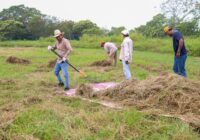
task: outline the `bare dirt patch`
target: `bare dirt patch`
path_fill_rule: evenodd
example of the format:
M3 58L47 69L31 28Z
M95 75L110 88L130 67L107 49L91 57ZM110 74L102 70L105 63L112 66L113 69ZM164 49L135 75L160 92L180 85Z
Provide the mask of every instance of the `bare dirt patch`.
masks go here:
M100 60L102 61L97 61L92 63L90 66L98 66L103 67L112 66L112 63L110 61L106 60Z
M26 65L31 63L30 60L29 60L18 58L14 56L9 56L6 61L7 63L16 64L25 64Z

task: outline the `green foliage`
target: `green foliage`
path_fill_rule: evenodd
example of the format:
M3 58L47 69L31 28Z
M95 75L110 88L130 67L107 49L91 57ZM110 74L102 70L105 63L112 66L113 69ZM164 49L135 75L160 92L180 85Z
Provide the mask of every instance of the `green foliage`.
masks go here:
M197 5L199 4L199 0L166 0L161 4L161 8L162 10L164 15L169 18L168 23L173 27L175 27L179 24L183 22L185 22L189 20L198 19L200 16L200 9Z
M192 36L200 34L199 33L198 22L199 24L198 20L191 20L193 21L183 22L181 23L176 26L176 28L182 32L182 34L184 34L186 36Z
M172 44L172 39L170 38L148 38L141 35L142 34L131 33L130 36L133 40L134 44L134 50L145 51L157 52L162 53L169 53L173 54ZM120 46L123 40L123 38L121 35L117 36L118 35L110 36L106 36L88 35L86 34L81 37L79 41L75 40L70 41L73 47L76 48L100 48L100 42L104 41L105 42L114 42L117 46L118 47ZM25 47L46 47L49 45L54 45L55 43L55 38L53 37L49 37L45 38L40 38L39 40L35 41L1 41L0 43L0 47L16 47L20 46ZM200 47L199 37L185 37L186 48L187 48L189 55L194 56L200 56Z
M96 24L88 20L83 20L81 21L80 21L76 23L75 24L73 27L73 31L74 37L75 39L79 39L83 34L85 31L86 33L91 31L92 28L92 30L97 29L95 30L99 29Z
M59 20L58 22L57 18L44 15L38 10L34 8L25 7L24 5L19 5L17 6L11 6L11 7L0 12L0 21L5 21L3 22L10 21L14 21L22 23L24 30L24 34L18 34L18 38L15 37L15 38L12 37L12 31L8 30L7 31L9 35L4 38L7 39L13 39L13 40L20 39L37 39L41 37L46 37L52 34L56 27L60 27L58 26Z
M37 17L40 16L38 17L44 16L41 13L41 12L34 8L25 7L24 5L19 5L17 6L11 6L11 7L7 9L3 9L2 13L1 11L0 14L0 20L13 20L18 21L22 23L26 26L27 26L30 21L33 17Z
M83 34L92 35L103 35L103 33L101 29L94 27L96 28L92 27L94 28L86 29L82 32Z
M109 31L109 35L117 35L121 34L121 30L122 31L126 28L122 26L123 27L112 27L110 33Z
M166 23L166 19L164 15L160 14L159 14L155 16L154 16L152 20L148 22L147 22L145 26L143 25L135 29L135 31L144 35L144 36L151 37L162 37L164 36L163 29Z
M20 23L23 25L18 28L19 24L14 25L12 24L13 28L9 30L2 31L2 33L0 36L0 40L6 40L14 39L12 40L23 39L29 39L33 40L38 39L41 37L48 37L52 35L55 29L59 29L65 33L65 37L69 39L74 39L78 40L85 34L92 36L111 36L110 41L116 41L120 39L118 37L125 28L124 26L118 27L112 27L111 30L106 29L98 27L96 24L89 20L83 20L78 22L62 20L59 20L55 17L48 16L43 14L38 10L34 8L25 7L24 5L19 5L17 6L12 6L7 9L3 9L0 13L0 21L5 23L11 21L15 21ZM158 14L154 16L152 20L148 22L144 25L140 26L134 30L131 30L131 32L138 33L148 37L159 37L159 38L164 36L163 29L164 26L170 24L179 29L187 36L196 35L200 35L199 26L200 12L199 3L195 3L197 0L193 0L185 1L187 0L177 2L174 0L167 0L162 4L163 8L163 14ZM188 16L193 18L187 19ZM16 32L19 34L16 37ZM174 14L176 16L171 16ZM177 6L181 8L177 8ZM175 9L173 12L173 8Z
M17 21L11 20L7 20L5 21L0 21L0 32L1 32L0 36L0 40L8 39L9 40L23 39L26 34L26 32L25 28L22 23Z
M65 33L64 36L69 39L74 39L73 36L73 27L75 23L72 21L62 21L59 23L58 24L56 28L61 30L61 31Z
M32 35L34 39L36 39L41 38L39 37L44 35L44 31L42 30L44 30L46 25L44 24L46 24L42 17L38 16L39 17L33 17L28 24L29 30Z
M54 43L56 39L52 36L50 37L42 37L37 41L40 42L42 42L40 43L45 42Z

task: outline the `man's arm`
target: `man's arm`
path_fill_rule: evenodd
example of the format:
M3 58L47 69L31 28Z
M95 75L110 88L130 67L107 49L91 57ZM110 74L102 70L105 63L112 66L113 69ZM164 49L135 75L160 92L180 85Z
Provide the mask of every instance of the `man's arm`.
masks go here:
M179 41L179 44L176 56L179 57L180 57L180 54L184 44L184 41L182 37Z
M129 52L130 49L127 41L126 43L125 41L124 46L124 50L125 60L128 65L128 61L130 56L130 50Z
M52 46L52 50L56 50L57 49L57 45L55 44L56 45Z
M69 41L66 41L66 45L67 51L65 55L63 56L66 58L68 58L68 55L71 53L72 49L71 45Z

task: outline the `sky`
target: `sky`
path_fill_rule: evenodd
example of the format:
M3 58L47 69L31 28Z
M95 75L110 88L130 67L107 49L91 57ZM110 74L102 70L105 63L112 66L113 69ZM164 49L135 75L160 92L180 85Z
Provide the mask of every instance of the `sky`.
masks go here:
M24 4L26 6L35 8L39 10L44 14L57 17L62 20L70 20L77 21L84 20L88 19L96 23L100 27L109 29L114 26L115 27L123 26L129 29L134 29L134 28L144 24L152 19L152 17L161 12L160 5L164 0L0 0L0 11L11 6L16 5Z

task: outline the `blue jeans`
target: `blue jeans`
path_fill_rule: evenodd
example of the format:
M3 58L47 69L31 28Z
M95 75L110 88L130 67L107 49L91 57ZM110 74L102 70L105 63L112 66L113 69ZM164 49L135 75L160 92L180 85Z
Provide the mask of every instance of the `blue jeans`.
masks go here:
M127 80L131 79L131 74L129 66L129 64L126 64L124 60L122 60L123 67L123 71L125 76L126 81Z
M61 63L56 63L54 70L54 74L55 74L59 82L60 83L64 83L65 88L69 88L69 81L68 68L68 64L65 62ZM63 82L63 81L59 73L60 73L61 69L65 79L65 82Z
M174 64L173 69L175 73L184 77L188 77L187 76L185 68L185 65L187 57L187 54L186 54L184 55L183 55L178 58L175 56L174 59Z

